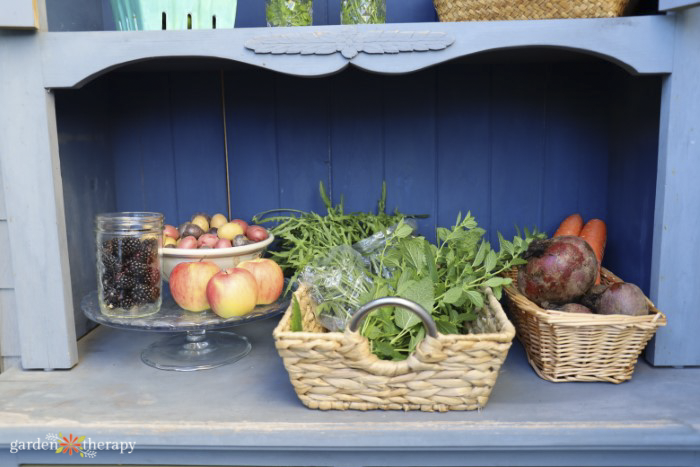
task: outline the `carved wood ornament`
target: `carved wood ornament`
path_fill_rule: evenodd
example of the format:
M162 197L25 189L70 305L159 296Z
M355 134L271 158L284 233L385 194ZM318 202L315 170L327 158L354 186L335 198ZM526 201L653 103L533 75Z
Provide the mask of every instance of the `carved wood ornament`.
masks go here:
M436 51L445 49L454 43L454 38L443 32L419 31L369 31L361 32L350 29L334 32L320 31L257 36L245 41L245 47L252 50L258 54L272 54L331 55L339 52L348 60L352 59L361 52L369 54L396 54L404 52L417 52Z

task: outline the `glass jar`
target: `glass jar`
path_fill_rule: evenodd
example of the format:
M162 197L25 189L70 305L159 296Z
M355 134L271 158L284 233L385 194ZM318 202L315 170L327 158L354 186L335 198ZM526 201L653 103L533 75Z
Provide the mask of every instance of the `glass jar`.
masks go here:
M312 0L266 0L266 17L268 26L277 27L300 26L308 26L312 25Z
M103 314L114 317L142 317L158 313L162 302L160 246L162 242L163 214L148 212L118 212L101 214L96 217L96 229L98 296L100 307Z
M341 24L345 25L350 24L384 24L386 21L386 0L342 0L341 9Z

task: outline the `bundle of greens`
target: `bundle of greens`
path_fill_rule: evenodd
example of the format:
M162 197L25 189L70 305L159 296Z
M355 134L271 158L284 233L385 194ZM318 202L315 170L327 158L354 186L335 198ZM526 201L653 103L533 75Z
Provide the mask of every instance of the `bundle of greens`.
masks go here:
M386 231L406 217L397 211L392 214L386 214L386 183L382 184L382 190L376 214L363 212L345 213L343 199L337 205L333 205L325 190L324 184L320 181L319 186L320 195L328 213L324 217L316 213L289 209L276 209L257 214L253 219L254 224L277 223L270 230L279 241L275 251L269 251L270 255L280 266L287 276L291 276L290 286L295 283L298 275L312 259L325 257L333 247L344 245L352 245L378 232Z
M456 223L451 229L437 228L437 245L433 245L424 238L411 236L413 229L402 221L387 238L383 250L370 261L363 261L360 253L347 248L333 249L329 255L308 265L301 279L311 290L312 296L318 304L317 311L322 324L332 330L341 330L357 308L370 301L384 296L398 296L417 302L432 314L441 334L496 332L496 324L489 321L490 315L482 312L485 304L485 287L490 287L496 297L500 299L503 286L510 284L511 279L503 277L501 273L526 262L521 257L533 239L543 237L536 230L532 234L525 228L525 239L518 234L512 241L507 241L499 234L499 252L494 251L484 238L485 231L479 227L470 213L462 219L459 215ZM382 308L369 315L362 324L361 332L370 342L373 353L384 359L397 360L405 359L425 336L424 328L418 317L403 309Z
M266 7L266 17L268 26L282 27L297 26L310 26L312 23L312 0L267 0Z

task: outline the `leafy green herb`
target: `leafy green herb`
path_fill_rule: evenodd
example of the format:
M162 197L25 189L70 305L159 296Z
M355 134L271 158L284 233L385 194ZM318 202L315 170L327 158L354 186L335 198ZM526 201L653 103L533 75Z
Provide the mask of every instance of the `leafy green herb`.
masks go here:
M266 17L268 26L282 27L287 26L310 26L312 23L312 0L267 0L266 7Z
M499 251L492 250L490 243L483 238L485 231L479 227L469 212L464 218L460 214L453 228L439 228L437 232L438 244L433 246L423 237L411 237L412 230L401 221L373 261L360 261L358 253L348 249L342 254L335 250L319 267L315 264L309 266L316 278L312 281L317 294L315 298L321 305L318 310L321 320L332 318L333 329L341 329L355 310L368 301L385 296L395 295L415 301L431 313L441 333L450 334L474 332L493 332L486 316L482 311L486 300L484 289L489 286L497 298L501 297L503 287L511 283L511 279L502 277L502 273L517 265L526 263L521 257L533 239L543 236L536 232L507 241L499 234ZM406 310L383 308L372 313L362 322L361 333L370 340L372 351L381 358L394 360L405 359L426 334L419 319ZM333 289L328 288L324 278L328 278ZM388 269L392 274L383 274Z
M340 203L334 206L326 193L324 185L320 181L319 192L327 211L325 217L313 212L284 209L266 211L253 217L253 223L278 223L270 230L279 241L278 251L269 251L270 255L291 278L288 289L295 283L299 273L314 259L326 256L332 248L341 245L351 245L357 242L398 223L405 216L397 211L392 214L386 214L386 186L384 182L376 214L363 212L345 213L342 197ZM402 229L410 234L412 228L405 224ZM283 213L272 217L273 213Z
M341 24L382 24L386 22L386 0L343 0L341 6Z
M290 328L292 332L298 332L303 331L302 321L301 314L300 306L298 302L297 297L293 294L292 316L291 317Z

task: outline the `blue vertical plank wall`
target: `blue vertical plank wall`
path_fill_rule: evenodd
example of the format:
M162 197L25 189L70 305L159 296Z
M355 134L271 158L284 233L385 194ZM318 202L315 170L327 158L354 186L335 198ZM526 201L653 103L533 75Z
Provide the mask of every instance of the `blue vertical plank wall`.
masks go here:
M347 211L375 211L383 180L387 180L388 209L431 216L420 222L420 232L434 240L434 227L452 225L458 212L471 211L494 242L497 230L510 238L517 227L536 226L551 233L565 216L578 211L587 219L598 216L610 225L605 266L648 291L658 131L659 79L632 77L604 62L589 60L556 63L500 64L461 61L402 76L381 76L350 69L332 77L308 79L292 77L244 66L193 72L119 72L108 75L109 105L96 106L79 97L87 91L63 91L59 113L97 112L107 126L108 145L94 149L114 172L116 210L153 210L165 213L168 223L180 224L197 211L227 212L225 136L227 140L232 214L245 220L266 209L283 208L324 211L317 187L322 180L337 204L343 194ZM61 144L62 164L75 164L78 159L64 140ZM86 221L70 210L68 224Z
M83 297L96 288L96 273L94 220L97 213L114 211L116 207L115 174L110 155L111 142L107 122L109 115L103 111L107 94L104 81L89 84L79 93L59 93L56 97L56 110L60 117L58 124L58 136L61 160L61 172L66 220L73 302L74 306L78 307ZM87 319L79 309L74 309L76 335L80 337L96 325Z

